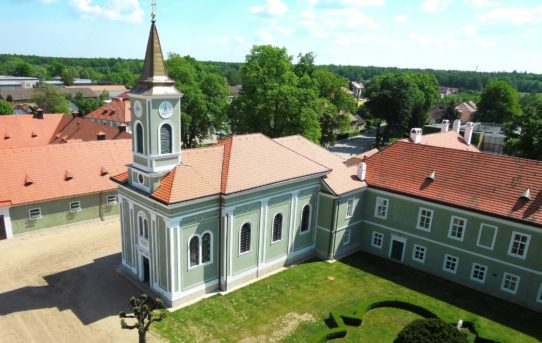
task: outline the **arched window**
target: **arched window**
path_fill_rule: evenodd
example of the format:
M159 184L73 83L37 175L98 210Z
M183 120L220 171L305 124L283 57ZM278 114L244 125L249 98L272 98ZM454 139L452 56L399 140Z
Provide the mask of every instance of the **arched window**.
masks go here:
M142 124L138 123L136 125L136 152L139 153L143 154L144 153L143 144L143 138L144 134L143 133L143 129Z
M279 213L275 215L273 222L272 241L272 242L276 242L281 240L282 236L282 227L283 217L281 213Z
M202 237L202 263L206 263L211 261L211 234L209 233L205 233Z
M160 128L160 152L161 154L165 154L172 153L172 129L171 125L167 124L163 124Z
M199 237L197 236L193 236L195 237L192 237L189 243L189 255L190 267L196 266L199 265Z
M310 229L309 225L310 219L310 207L308 204L304 206L302 211L301 228L301 232L305 232L309 230Z
M138 223L139 235L142 236L143 236L143 218L140 214L138 217Z
M148 239L149 235L149 230L147 218L143 212L140 212L138 215L138 228L139 236L144 237L142 238Z
M239 252L240 254L248 252L251 250L251 227L250 223L245 223L241 228L240 232L239 245Z

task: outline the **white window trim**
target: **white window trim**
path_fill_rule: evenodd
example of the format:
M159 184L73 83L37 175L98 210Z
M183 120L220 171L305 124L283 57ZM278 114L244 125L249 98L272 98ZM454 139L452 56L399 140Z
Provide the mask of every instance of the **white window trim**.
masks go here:
M147 221L147 226L148 230L147 235L150 236L150 231L149 222L146 215L143 211L140 210L137 215L137 232L139 239L146 241L148 241L148 237L145 237L145 232L143 227L143 232L144 233L140 234L139 225L139 217L142 217L143 219L143 220Z
M253 221L246 221L242 223L243 224L239 227L238 238L238 256L240 256L248 254L252 252L253 246L252 242L253 238L253 233L252 235L253 227L254 226L252 222ZM250 249L246 251L241 253L240 248L241 250L241 234L243 226L248 223L250 226L250 245L249 247Z
M419 208L419 209L417 221L416 226L416 228L423 231L429 232L431 231L432 221L434 213L434 211L430 209L422 207ZM420 221L422 213L422 211L426 211L430 213L429 222L429 226L430 227L426 228L420 226Z
M116 195L108 195L106 200L107 206L112 206L117 204L118 203L118 199ZM110 200L113 199L112 201Z
M35 208L29 209L29 220L34 220L41 219L42 217L41 208L37 207L39 208ZM33 218L32 214L30 213L33 211L34 211L36 210L38 211L38 215L37 216Z
M477 246L481 247L486 249L493 250L496 239L498 228L497 226L484 223L481 223L480 226L477 242ZM484 227L487 227L494 228L493 234L494 233L492 242L491 247L490 247L480 244L480 240L482 233L482 231Z
M188 270L192 270L200 267L209 265L213 263L213 234L211 230L207 230L200 234L193 234L188 240L188 245L187 249L188 253L187 263L188 267ZM193 266L190 265L190 242L195 236L198 240L198 259L199 263ZM203 263L203 236L208 233L210 234L210 261Z
M69 209L70 213L74 213L81 212L82 208L81 207L81 202L79 201L74 201L69 203ZM75 209L73 208L72 207L73 204L77 204L77 207Z
M513 294L517 294L521 278L520 276L513 274L505 272L504 271L501 283L501 290L508 293ZM506 276L509 276L517 278L516 286L514 290L510 290L510 289L504 287Z
M412 260L417 262L420 263L425 263L425 260L427 252L427 248L425 246L417 245L419 244L415 244L413 245L412 254ZM417 248L422 248L423 250L423 259L419 259L415 257L416 249Z
M306 234L312 231L311 229L313 212L312 210L312 206L309 201L309 203L305 203L301 208L300 216L299 233L301 235ZM309 206L309 211L308 228L306 231L302 231L303 213L303 211L306 206Z
M375 208L374 213L374 217L382 219L387 219L387 215L389 210L389 199L381 197L376 197ZM380 216L378 213L379 204L381 201L385 201L386 203L384 214L383 216Z
M284 224L284 220L285 216L284 216L283 212L277 212L273 217L272 225L271 230L271 245L279 243L282 241ZM282 215L281 232L281 238L277 240L273 240L274 226L274 222L277 215L280 215L278 214Z
M468 222L466 218L461 217L453 215L454 216L451 216L448 234L448 238L460 241L463 241L465 236L466 231ZM452 235L452 230L454 223L454 219L458 219L463 221L464 223L463 227L462 228L462 233L461 237L457 237Z
M384 234L380 232L374 231L372 232L371 241L371 246L380 249L382 249L384 240ZM374 243L374 239L376 235L380 235L380 245L375 245Z
M343 236L343 240L342 245L345 246L350 244L351 242L351 235L352 233L350 228L346 228L344 233ZM344 238L346 235L348 239L344 239Z
M346 214L345 218L348 219L352 218L354 211L354 199L351 199L347 201Z
M459 263L459 257L447 254L445 254L444 258L444 262L442 267L443 271L453 274L456 274L458 269ZM454 270L448 269L446 267L446 263L447 265L448 258L453 258L456 260L455 264L455 268Z
M508 251L507 255L522 259L526 259L530 242L531 238L531 234L522 233L524 232L513 231L510 240ZM525 245L524 254L522 255L512 253L512 249L514 240L514 238L516 234L520 235L527 236L527 242L526 240Z
M190 237L187 242L188 255L187 262L188 270L196 269L197 268L201 266L201 239L199 235L195 234L191 236ZM199 263L192 266L191 265L190 257L191 258L190 244L193 238L196 238L198 242L198 259Z
M471 280L478 283L484 284L488 271L488 267L485 265L484 265L477 263L473 263L472 265L470 277ZM485 268L482 280L475 278L474 275L475 267L478 266L483 267Z
M542 303L542 283L540 283L540 284L537 295L536 302L538 303Z

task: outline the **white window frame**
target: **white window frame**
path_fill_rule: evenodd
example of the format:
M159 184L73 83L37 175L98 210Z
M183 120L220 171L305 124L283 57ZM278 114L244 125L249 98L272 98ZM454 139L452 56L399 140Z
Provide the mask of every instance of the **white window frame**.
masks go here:
M280 242L282 241L284 225L284 214L281 212L277 212L273 217L272 225L271 230L271 244L275 244ZM281 232L280 239L276 240L273 240L274 232L274 226L275 220L277 216L279 213L282 217L281 226Z
M375 203L374 217L382 219L387 219L387 216L389 208L389 199L381 197L377 197ZM379 211L378 210L380 206L383 206L384 208L384 213L383 215L379 215ZM385 206L383 205L385 202Z
M345 246L345 245L349 245L351 241L351 230L350 228L346 228L343 237L343 241L342 245Z
M501 285L501 290L508 293L513 294L517 294L521 278L520 276L513 274L505 272L503 274ZM505 286L505 282L507 278L507 277L516 278L515 287L515 289L513 290L503 287Z
M346 219L348 219L352 218L354 210L354 199L349 199L347 203L346 214Z
M536 302L538 303L542 303L542 283L540 283L537 295Z
M70 213L74 213L81 212L82 208L81 207L81 202L79 201L74 201L69 203L69 209ZM76 208L74 209L73 205L76 205Z
M412 260L421 263L425 263L425 260L427 252L427 248L425 246L417 245L419 244L415 244L413 245L412 254ZM423 252L423 257L422 259L416 258L416 252L418 251L417 248L419 248L421 252L422 250Z
M416 226L416 228L423 231L429 232L431 231L432 221L434 213L434 211L430 209L422 207L419 208L419 209L417 221ZM430 214L429 217L429 224L427 228L425 227L420 226L420 222L422 217L422 212L423 212L425 211Z
M118 199L116 195L108 195L106 200L107 206L112 206L117 204L118 203Z
M485 283L486 275L487 277L488 267L485 265L484 265L477 263L473 263L472 265L470 277L471 280L481 284ZM476 269L476 267L480 267L483 268L483 278L481 279L474 277L474 273Z
M191 270L197 268L202 265L201 264L201 240L199 235L195 234L188 239L187 243L188 259L187 257L188 270ZM190 260L191 257L190 244L193 238L196 238L198 242L198 250L197 255L198 259L198 263L194 265L191 265L191 261Z
M35 220L40 219L42 218L41 209L42 208L31 208L33 209L29 209L29 220ZM32 212L37 210L37 215L33 215Z
M451 216L448 234L448 238L460 241L464 241L465 233L467 228L467 224L468 222L466 218L461 217L453 215L454 216ZM454 222L454 218L458 220L463 221L462 229L462 233L460 237L454 236L453 233L453 227L455 226Z
M143 211L139 211L137 215L137 232L139 239L141 239L147 241L148 241L150 234L150 225L146 215ZM147 223L147 230L146 234L148 235L145 235L145 225L143 225L142 232L141 234L139 231L139 219L141 216L143 224L145 220Z
M252 221L246 221L242 223L243 224L239 227L238 238L238 256L240 256L251 253L253 248L252 241L253 237L252 233L253 229L253 225ZM248 223L250 226L250 233L249 250L245 251L246 252L241 252L241 233L244 225Z
M513 231L510 240L510 242L508 250L508 255L511 256L523 259L526 259L529 246L531 238L531 235L524 233L516 231ZM519 235L527 237L527 241L521 244L525 244L524 252L522 255L515 253L512 252L513 245L515 241L515 239L514 239L516 235Z
M372 232L371 241L371 246L376 248L381 249L383 248L384 236L384 234L380 232L374 231ZM379 237L380 241L380 244L378 245L375 244L375 240L376 236L381 236Z
M458 269L459 263L459 257L447 254L445 254L444 259L443 268L442 266L443 271L453 274L456 274ZM451 269L446 268L447 263L449 259L455 259L455 267L453 270Z
M211 230L207 230L200 234L194 234L188 239L187 248L188 256L187 260L188 270L190 270L211 264L213 263L213 234ZM190 242L195 236L198 241L198 259L199 263L195 265L191 266L190 263ZM203 236L208 233L210 236L210 260L207 262L203 262Z
M498 228L497 226L484 223L481 223L480 226L477 242L477 246L481 247L486 249L493 250L495 243L498 230ZM484 227L492 228L494 229L493 234L494 232L492 243L490 247L486 246L487 245L480 244L480 239L482 235L482 230L483 232Z

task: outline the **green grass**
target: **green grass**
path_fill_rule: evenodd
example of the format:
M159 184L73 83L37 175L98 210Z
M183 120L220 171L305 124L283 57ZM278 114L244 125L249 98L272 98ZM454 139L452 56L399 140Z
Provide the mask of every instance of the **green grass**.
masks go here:
M325 321L331 311L353 309L361 302L371 298L395 296L406 298L419 305L428 307L448 323L456 322L459 318L477 321L481 328L481 337L497 339L502 342L536 342L542 338L542 315L512 304L366 253L358 253L333 264L321 261L301 264L224 296L214 296L170 314L163 322L157 323L154 329L163 337L173 342L308 342L310 337L326 327ZM407 324L419 316L402 310L389 308L371 310L360 327L349 327L347 337L336 342L392 342L396 334Z

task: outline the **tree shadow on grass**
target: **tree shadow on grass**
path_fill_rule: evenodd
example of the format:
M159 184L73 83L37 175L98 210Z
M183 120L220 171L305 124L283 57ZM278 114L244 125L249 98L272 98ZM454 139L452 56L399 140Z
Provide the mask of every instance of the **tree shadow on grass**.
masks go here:
M118 314L121 310L130 311L128 299L142 292L115 271L120 264L120 253L96 259L92 263L57 273L45 276L46 286L27 286L0 294L0 317L13 313L55 307L60 311L71 310L83 324L87 325L107 317Z
M341 262L413 290L486 318L534 337L538 340L542 340L542 314L486 294L412 268L365 252L358 252L341 260Z

